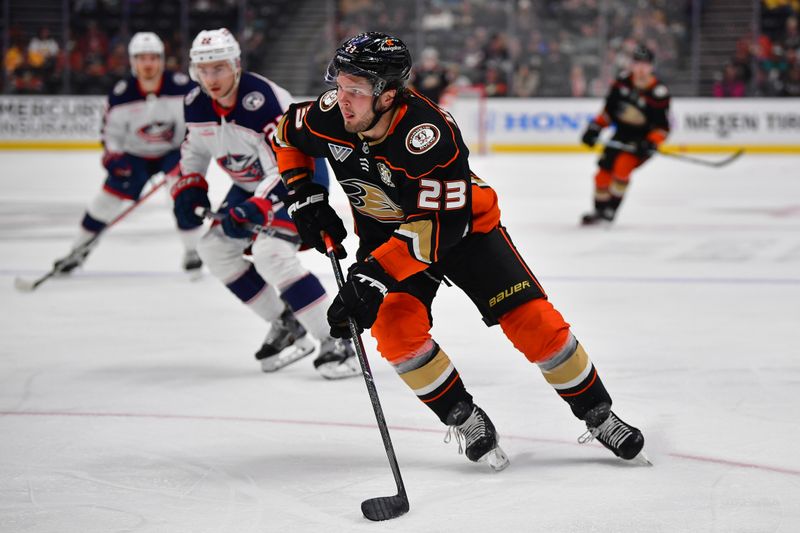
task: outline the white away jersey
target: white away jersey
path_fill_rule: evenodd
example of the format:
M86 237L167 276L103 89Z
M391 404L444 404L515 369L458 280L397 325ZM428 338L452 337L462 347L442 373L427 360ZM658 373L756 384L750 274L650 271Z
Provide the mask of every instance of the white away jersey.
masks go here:
M185 74L165 71L162 77L162 84L157 92L146 95L140 91L136 78L132 76L120 81L114 86L109 95L102 130L102 140L105 150L112 152L122 152L141 157L150 158L160 157L180 146L186 131L183 112L183 98L195 85Z
M259 183L267 179L270 185L280 180L275 160L267 139L292 100L288 92L268 79L252 73L243 72L239 84L236 104L231 110L224 110L217 105L199 87L195 87L185 98L184 111L188 132L181 149L181 174L185 176L193 174L205 176L212 157L230 177L236 185L249 192L254 192Z

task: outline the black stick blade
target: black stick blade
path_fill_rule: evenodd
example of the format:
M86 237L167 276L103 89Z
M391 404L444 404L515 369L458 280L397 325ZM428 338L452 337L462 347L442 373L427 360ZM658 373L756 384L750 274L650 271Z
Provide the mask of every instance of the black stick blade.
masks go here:
M398 494L394 496L372 498L362 502L361 507L362 512L367 519L374 521L382 521L396 518L408 512L410 507L409 502L406 496Z

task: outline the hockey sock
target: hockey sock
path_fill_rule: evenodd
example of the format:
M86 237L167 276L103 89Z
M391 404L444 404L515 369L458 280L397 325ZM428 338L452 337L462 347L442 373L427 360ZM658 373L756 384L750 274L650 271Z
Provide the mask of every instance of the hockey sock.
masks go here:
M329 327L326 313L329 302L325 291L318 279L315 275L310 273L283 289L281 297L289 306L300 323L314 338L321 340L329 338Z
M178 233L185 250L188 251L196 251L198 243L204 230L203 226L198 226L200 227L189 229L184 229L178 228Z
M466 390L459 374L447 355L434 341L429 340L422 348L399 361L391 362L398 374L420 399L424 403L436 414L443 423L447 424L447 417L453 407L459 402L464 401L472 405L472 397Z
M562 348L551 356L537 363L545 378L555 390L569 405L576 418L582 419L589 410L601 403L611 404L611 399L602 382L594 366L585 351L571 333L566 343Z
M284 303L278 296L276 291L264 281L256 271L255 266L251 264L245 272L232 281L226 284L227 288L238 298L266 321L271 322L279 317L285 307Z

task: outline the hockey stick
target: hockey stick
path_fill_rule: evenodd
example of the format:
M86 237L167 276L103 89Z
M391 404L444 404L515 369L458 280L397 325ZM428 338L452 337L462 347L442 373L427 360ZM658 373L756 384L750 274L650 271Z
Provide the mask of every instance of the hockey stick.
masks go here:
M393 496L371 498L362 502L361 509L365 517L374 521L380 521L396 518L408 512L410 505L402 479L387 425L379 399L377 391L361 337L354 319L347 319L354 347L360 364L367 389L393 475L397 486L398 494ZM345 282L341 267L335 252L335 245L330 237L326 235L325 240L327 249L326 254L330 259L337 285L341 289Z
M263 234L296 244L302 243L299 235L294 236L288 235L278 232L276 228L270 225L263 225L247 222L239 223L247 230L254 234ZM195 215L205 218L220 222L228 216L218 212L211 211L213 210L199 206L194 209Z
M731 163L744 154L745 150L742 147L732 154L718 161L711 161L677 153L654 150L649 155L656 154L669 157L690 163L716 168L722 167ZM606 147L632 153L636 153L636 148L629 144L613 140L609 140L606 144Z
M129 206L113 219L102 229L85 242L71 251L65 259L70 259L75 258L90 248L100 237L104 232L124 218L139 205L152 195L167 182L165 178L155 184L143 195L136 201ZM26 280L19 277L15 277L14 284L15 288L22 292L32 292L43 283L59 273L55 265L54 265L49 272L34 280Z

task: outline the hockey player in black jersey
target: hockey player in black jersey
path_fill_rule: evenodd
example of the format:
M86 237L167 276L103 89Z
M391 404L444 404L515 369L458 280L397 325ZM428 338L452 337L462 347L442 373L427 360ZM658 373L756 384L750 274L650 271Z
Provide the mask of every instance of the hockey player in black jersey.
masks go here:
M316 101L291 105L278 127L272 142L283 179L292 192L286 203L304 241L324 253L324 233L340 244L346 235L345 225L327 201L327 191L311 182L314 157L327 157L351 204L359 246L345 283L327 312L333 336L348 337L347 319L354 319L360 328L370 328L380 352L424 404L449 428L448 435L465 444L466 456L473 461L486 461L497 471L509 463L499 444L499 435L485 411L476 405L447 353L429 334L432 324L431 305L440 284L445 277L466 292L482 314L487 325L500 324L506 336L531 362L536 363L550 384L588 428L588 440L594 437L620 457L630 460L639 454L645 442L640 431L619 419L610 409L611 399L589 357L518 252L500 221L496 192L470 170L467 150L454 119L434 104L405 87L412 61L404 42L385 34L370 32L349 39L336 52L326 76L336 88L321 95Z
M670 130L668 116L670 97L668 88L653 75L653 53L643 45L638 45L633 53L630 71L622 72L612 85L606 98L603 111L590 122L582 137L582 142L591 148L595 145L602 130L613 125L616 129L613 140L630 146L630 152L614 147L606 147L598 163L599 169L595 176L594 211L583 215L582 225L606 224L613 221L630 181L632 171L644 163L667 137Z

